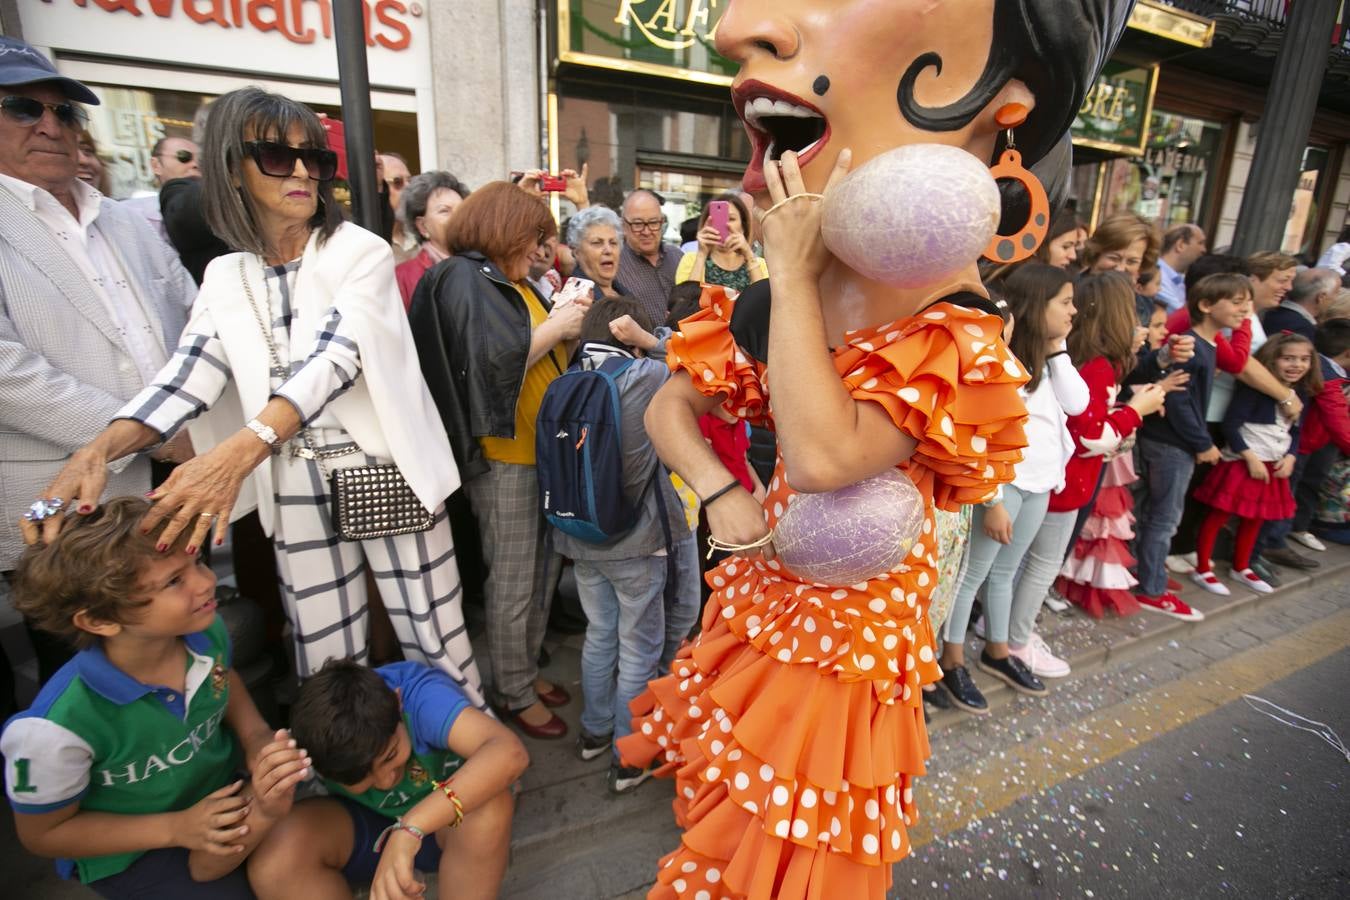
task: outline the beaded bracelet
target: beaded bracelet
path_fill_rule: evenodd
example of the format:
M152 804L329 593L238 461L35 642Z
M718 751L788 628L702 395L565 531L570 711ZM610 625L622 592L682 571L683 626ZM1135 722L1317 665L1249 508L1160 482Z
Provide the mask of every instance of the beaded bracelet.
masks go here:
M419 842L425 839L426 833L416 826L404 822L401 817L381 832L376 841L373 848L376 853L381 852L389 837L393 833L399 831L407 832L417 838Z
M464 812L463 805L451 785L452 779L447 779L443 781L434 783L434 788L443 793L446 797L453 805L456 811L456 817L449 827L458 828L464 819Z

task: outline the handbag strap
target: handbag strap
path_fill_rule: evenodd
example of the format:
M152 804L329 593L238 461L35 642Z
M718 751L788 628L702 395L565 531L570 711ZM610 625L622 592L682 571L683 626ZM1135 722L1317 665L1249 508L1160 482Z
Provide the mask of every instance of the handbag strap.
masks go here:
M271 313L271 293L270 286L264 271L264 286L266 293L268 316L264 316L258 305L246 272L245 255L241 253L239 259L239 273L246 297L267 347L271 361L272 371L276 371L281 378L287 370L281 361L273 333L268 320ZM329 480L329 472L314 442L310 429L302 422L300 428L300 435L305 445L313 456L324 483Z

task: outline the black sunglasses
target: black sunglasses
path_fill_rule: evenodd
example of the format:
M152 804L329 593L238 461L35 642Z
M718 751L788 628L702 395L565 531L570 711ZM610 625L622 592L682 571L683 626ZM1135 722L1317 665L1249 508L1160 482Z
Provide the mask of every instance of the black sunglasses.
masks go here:
M185 165L190 163L195 159L193 152L185 149L180 149L172 154L173 158L178 162Z
M0 99L0 109L12 121L21 126L29 127L35 125L43 116L45 110L51 110L61 124L74 130L86 128L88 120L88 116L84 109L70 102L54 104L47 103L24 96L11 95Z
M337 173L337 154L331 150L307 147L299 148L272 141L249 141L243 145L262 173L268 176L282 178L292 176L297 158L303 162L309 178L320 182L333 180Z

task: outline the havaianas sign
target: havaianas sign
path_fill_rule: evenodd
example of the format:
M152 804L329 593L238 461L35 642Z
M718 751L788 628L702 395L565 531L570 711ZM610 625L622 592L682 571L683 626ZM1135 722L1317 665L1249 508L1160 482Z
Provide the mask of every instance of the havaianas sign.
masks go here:
M276 32L289 41L298 44L313 44L320 36L325 40L332 40L332 2L347 2L347 0L62 0L81 8L94 7L112 13L139 17L148 13L164 20L179 16L201 25L232 29L250 29L260 32ZM367 46L399 51L407 49L412 42L412 32L404 18L423 16L423 9L418 2L403 3L398 0L362 0ZM50 5L55 0L42 0Z

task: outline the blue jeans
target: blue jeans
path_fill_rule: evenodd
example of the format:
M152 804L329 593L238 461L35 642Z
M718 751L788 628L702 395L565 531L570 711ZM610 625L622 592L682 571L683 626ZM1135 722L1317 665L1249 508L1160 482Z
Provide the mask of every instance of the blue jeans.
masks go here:
M615 740L631 733L631 715L627 706L656 675L665 640L665 621L663 597L666 568L665 557L651 556L613 561L575 560L574 571L580 601L588 620L581 661L583 704L581 726L589 735L602 736L612 731Z
M673 603L665 610L665 643L659 665L659 673L667 672L680 646L688 636L701 611L701 590L702 582L699 561L699 545L696 531L689 531L674 537L677 578L676 592Z
M1161 596L1167 590L1167 574L1165 563L1172 539L1182 518L1188 486L1196 464L1193 453L1172 445L1142 438L1138 442L1141 470L1139 474L1143 487L1136 516L1136 542L1137 574L1140 593L1152 597Z
M982 506L974 507L966 568L944 631L946 641L963 644L976 593L987 582L984 604L987 641L998 643L1007 642L1013 597L1013 585L1023 557L1039 530L1047 510L1050 492L1026 493L1010 483L1003 486L1003 507L1012 520L1012 542L1006 545L989 537L983 530L987 510Z

